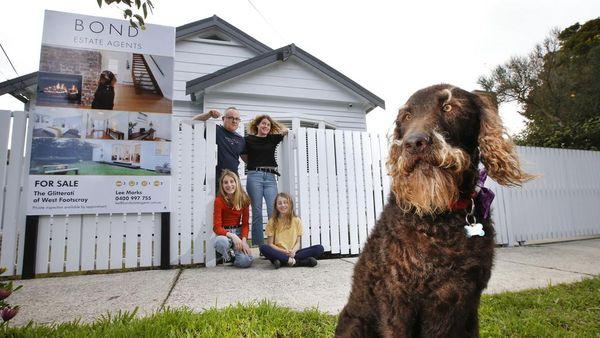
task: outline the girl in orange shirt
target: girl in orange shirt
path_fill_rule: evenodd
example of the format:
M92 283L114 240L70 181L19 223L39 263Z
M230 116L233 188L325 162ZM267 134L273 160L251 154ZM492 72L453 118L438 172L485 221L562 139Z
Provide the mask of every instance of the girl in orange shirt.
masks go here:
M224 262L233 262L234 266L242 268L248 268L254 260L247 242L247 238L249 230L249 210L250 200L247 194L242 187L238 176L230 170L223 170L219 183L219 189L214 204L213 225L213 229L217 237L215 243L215 249L222 257Z

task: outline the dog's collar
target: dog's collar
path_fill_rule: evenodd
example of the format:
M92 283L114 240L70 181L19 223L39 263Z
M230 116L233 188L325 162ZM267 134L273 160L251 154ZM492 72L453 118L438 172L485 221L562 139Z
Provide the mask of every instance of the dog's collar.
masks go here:
M464 210L470 208L473 200L475 200L478 194L477 191L473 191L470 196L470 197L457 200L452 203L450 207L451 211L457 211Z
M494 192L483 186L487 177L487 171L482 168L479 172L478 182L474 190L469 197L455 201L450 205L450 209L453 211L465 210L471 207L473 202L476 208L481 214L485 220L489 220L491 213L491 205L495 196Z

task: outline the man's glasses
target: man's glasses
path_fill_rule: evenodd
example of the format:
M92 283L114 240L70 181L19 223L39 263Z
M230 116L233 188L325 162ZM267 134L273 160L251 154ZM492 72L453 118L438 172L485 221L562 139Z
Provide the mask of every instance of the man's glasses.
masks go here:
M229 116L225 116L225 119L227 119L233 122L237 122L237 123L241 122L241 118Z

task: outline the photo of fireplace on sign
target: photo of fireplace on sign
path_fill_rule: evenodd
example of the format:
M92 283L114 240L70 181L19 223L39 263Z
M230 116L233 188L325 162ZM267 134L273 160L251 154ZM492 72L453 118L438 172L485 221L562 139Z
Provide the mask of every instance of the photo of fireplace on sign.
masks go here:
M37 106L58 107L127 111L140 111L158 113L172 113L173 72L173 58L169 57L146 54L130 53L100 50L91 50L57 47L43 44L41 54L40 70L38 74Z
M62 139L50 138L34 138L32 144L30 174L39 175L122 175L145 176L170 175L171 170L170 163L170 142L148 142L126 141L94 140Z

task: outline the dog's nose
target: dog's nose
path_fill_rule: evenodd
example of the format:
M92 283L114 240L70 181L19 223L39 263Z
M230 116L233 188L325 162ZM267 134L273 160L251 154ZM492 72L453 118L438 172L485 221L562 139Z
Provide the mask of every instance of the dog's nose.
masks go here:
M431 142L430 137L424 133L416 132L418 133L413 133L409 135L404 139L404 143L406 148L409 152L414 154L424 152L427 148Z

